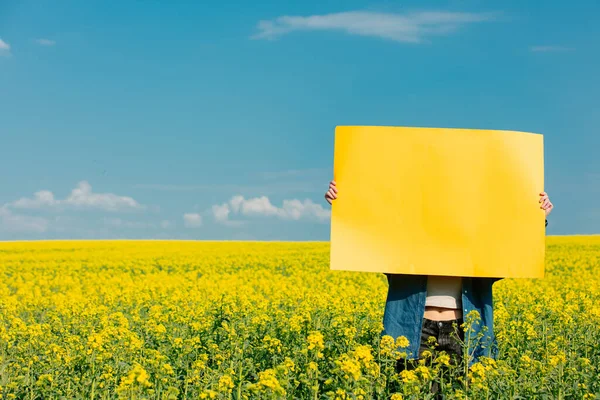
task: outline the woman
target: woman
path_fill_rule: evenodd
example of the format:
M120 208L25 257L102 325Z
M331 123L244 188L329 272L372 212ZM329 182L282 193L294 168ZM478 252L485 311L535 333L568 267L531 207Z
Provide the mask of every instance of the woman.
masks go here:
M477 361L480 356L496 357L496 345L493 329L493 315L492 284L502 278L457 277L393 274L386 274L389 285L383 320L384 329L381 334L396 338L403 336L409 340L408 359L413 360L421 357L423 351L428 349L427 339L431 336L435 337L438 351L445 351L452 357L462 359L464 334L462 329L455 329L463 323L463 319L473 311L478 311L480 323L471 325L470 337L474 339L479 336L481 340L469 340L467 344L468 354L473 356L469 358L469 365ZM548 196L544 191L540 196L540 208L544 210L547 217L554 208ZM335 181L331 181L325 198L330 205L339 196ZM399 362L399 368L404 368L403 364ZM546 218L545 225L549 224Z

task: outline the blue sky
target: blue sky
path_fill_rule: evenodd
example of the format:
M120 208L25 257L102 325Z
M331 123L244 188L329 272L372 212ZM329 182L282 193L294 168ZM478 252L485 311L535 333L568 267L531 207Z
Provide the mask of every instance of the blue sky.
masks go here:
M334 129L336 125L398 125L520 130L545 134L545 185L556 207L550 219L548 234L600 233L600 160L599 156L600 26L596 23L600 8L598 1L496 2L472 1L391 2L387 1L217 2L149 1L86 1L0 0L0 240L55 238L171 238L192 239L329 240L329 207L322 197L332 174Z

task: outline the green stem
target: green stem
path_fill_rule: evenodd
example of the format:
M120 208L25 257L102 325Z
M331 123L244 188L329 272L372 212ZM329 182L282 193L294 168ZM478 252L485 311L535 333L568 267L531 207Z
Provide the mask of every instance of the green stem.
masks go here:
M241 400L242 382L242 376L243 364L243 360L240 364L239 374L238 378L239 382L238 381L237 396L237 400Z

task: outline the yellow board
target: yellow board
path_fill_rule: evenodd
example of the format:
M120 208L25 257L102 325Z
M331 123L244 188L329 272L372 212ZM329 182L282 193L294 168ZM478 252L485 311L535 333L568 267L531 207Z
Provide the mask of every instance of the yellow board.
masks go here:
M339 193L332 206L330 268L337 270L407 274L512 278L541 278L544 274L545 240L545 215L539 204L540 194L544 189L543 135L510 131L366 126L344 126L335 128L334 177Z

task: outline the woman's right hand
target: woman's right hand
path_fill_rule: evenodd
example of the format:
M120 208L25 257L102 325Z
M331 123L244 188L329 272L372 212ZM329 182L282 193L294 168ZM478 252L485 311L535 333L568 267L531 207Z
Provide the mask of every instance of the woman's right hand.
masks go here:
M329 188L325 195L325 197L326 201L330 204L332 204L332 201L336 199L337 197L337 190L336 183L333 179L329 184Z

